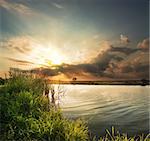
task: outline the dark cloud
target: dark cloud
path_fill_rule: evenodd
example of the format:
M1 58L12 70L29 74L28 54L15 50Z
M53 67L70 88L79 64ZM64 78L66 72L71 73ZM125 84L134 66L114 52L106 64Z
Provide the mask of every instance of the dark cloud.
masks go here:
M15 62L21 65L33 65L34 63L29 61L21 60L7 57L4 58L10 61Z
M112 47L111 50L113 52L119 52L123 53L127 55L129 55L141 49L136 48L122 47Z
M55 76L59 74L57 69L53 70L55 69L45 68L37 68L33 69L29 72L34 73L41 75L51 76Z
M139 51L138 49L138 51L130 55L125 59L119 62L112 62L110 63L108 68L106 69L105 73L108 77L115 78L119 78L132 79L149 78L149 54L148 52L144 52L141 50Z

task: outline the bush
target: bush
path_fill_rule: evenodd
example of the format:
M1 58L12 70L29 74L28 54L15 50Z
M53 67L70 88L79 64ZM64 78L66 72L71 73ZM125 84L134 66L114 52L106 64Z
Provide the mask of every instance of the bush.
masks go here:
M45 84L45 80L41 78L34 78L31 76L22 75L19 75L15 76L9 79L7 82L5 88L6 86L6 91L11 94L14 93L15 93L15 94L23 91L27 91L37 95L41 95L43 93Z
M63 116L60 109L56 110L52 109L51 108L49 112L49 105L48 98L42 95L44 88L44 80L39 78L34 79L34 78L27 76L28 77L19 75L11 78L6 85L0 88L0 95L1 111L0 115L1 119L1 140L5 141L9 140L14 141L81 141L79 140L86 141L88 138L88 131L86 125L80 120L73 121L65 118Z
M6 80L0 77L0 85L4 85L5 81Z

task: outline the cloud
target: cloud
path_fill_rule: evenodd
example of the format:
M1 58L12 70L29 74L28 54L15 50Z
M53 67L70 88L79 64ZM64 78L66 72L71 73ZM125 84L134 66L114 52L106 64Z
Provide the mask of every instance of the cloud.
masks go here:
M20 65L33 65L34 63L29 61L21 60L7 57L4 58L10 61L18 63Z
M84 76L88 78L91 76L96 79L97 78L98 79L104 77L115 79L138 79L147 78L149 75L148 71L149 69L149 63L148 61L149 53L143 52L141 49L125 47L113 47L112 45L108 44L105 43L107 49L100 50L100 54L99 52L96 57L92 59L89 63L84 63L73 65L67 64L63 64L58 66L54 69L48 68L43 68L41 69L41 73L48 76L53 76L61 74L63 74L71 79L73 76L77 76L79 78ZM125 57L119 54L121 54L121 53L125 54Z
M124 59L111 53L111 46L107 47L107 49L102 51L94 58L88 63L84 63L73 65L68 64L64 64L56 66L51 66L56 69L46 68L42 68L40 73L44 73L42 74L49 76L54 75L63 74L71 78L75 75L76 76L82 76L89 75L96 76L101 77L99 76L104 76L104 72L107 67L108 67L109 63L113 60L119 61ZM38 71L32 70L32 72L38 72L39 74L39 68Z
M9 0L9 2L6 0L1 0L0 2L0 6L8 10L9 11L17 12L17 13L25 15L32 15L34 13L30 8L25 5L21 3L10 2Z
M13 51L17 51L17 52L25 54L31 51L33 49L31 48L32 40L30 38L23 36L21 37L14 37L4 41L1 41L1 45L0 47L6 49Z
M76 65L65 64L44 68L38 68L30 70L33 73L40 74L44 74L42 75L53 77L53 76L57 76L62 74L71 79L75 76L80 79L80 78L84 78L83 77L87 79L90 78L98 79L102 78L120 79L137 79L148 78L149 74L149 69L148 56L149 54L146 55L145 53L141 52L134 53L132 54L137 54L134 56L131 54L129 58L123 58L110 53L112 51L109 51L102 54L101 53L96 56L91 62L87 63L76 64Z
M56 70L54 70L50 68L37 68L33 69L29 72L41 75L51 76L55 76L58 75L58 71Z
M130 41L128 37L129 36L126 36L122 34L121 33L120 38L121 43L128 44Z
M53 77L61 75L63 75L71 79L75 76L79 78L77 79L84 78L82 77L89 79L87 78L93 79L91 78L98 79L102 78L121 79L137 79L148 78L149 74L149 52L142 51L144 50L140 48L132 48L124 46L125 47L116 47L112 45L108 42L106 41L101 44L100 48L99 53L88 62L84 63L76 64L65 64L48 66L44 66L41 68L36 68L29 70L30 72L38 74ZM11 61L18 62L16 63L32 64L32 62L26 61L16 60L18 59L7 58ZM144 43L146 42L145 40Z
M63 9L64 7L61 5L57 3L53 3L55 2L51 3L53 6L59 9Z
M145 39L143 41L138 43L137 47L141 49L145 49L143 50L149 49L149 38Z
M109 66L106 70L105 72L106 76L110 77L115 78L136 79L148 78L149 76L149 53L146 53L141 51L137 51L137 52L132 54L128 57L127 58L122 60L123 61L115 62L110 62Z
M111 50L113 52L119 52L123 53L127 55L129 55L139 50L141 50L136 48L122 47L112 47Z

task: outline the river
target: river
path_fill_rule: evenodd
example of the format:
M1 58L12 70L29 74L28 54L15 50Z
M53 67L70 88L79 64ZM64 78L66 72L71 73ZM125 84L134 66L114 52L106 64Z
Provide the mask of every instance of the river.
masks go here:
M109 129L113 126L118 130L122 132L123 133L127 133L130 135L132 135L144 133L148 133L149 131L149 104L150 99L149 86L119 86L105 85L107 86L101 85L64 85L63 87L65 91L65 95L61 98L61 105L64 115L69 118L76 118L80 117L86 120L89 128L92 133L98 135L104 135L106 127L108 129Z

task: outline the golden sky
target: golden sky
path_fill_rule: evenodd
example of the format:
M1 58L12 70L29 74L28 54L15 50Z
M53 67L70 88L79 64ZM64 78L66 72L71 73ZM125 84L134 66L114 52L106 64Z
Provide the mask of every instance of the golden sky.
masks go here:
M0 75L3 76L8 71L10 67L31 71L35 73L42 73L53 79L72 79L72 77L76 77L79 79L89 80L118 79L134 79L149 78L149 44L148 21L148 2L145 0L137 0L122 2L111 0L109 2L104 0L100 1L96 0L91 1L87 0L75 1L77 0L61 0L63 1L55 0L42 0L44 1L36 0L27 1L19 0L0 0L1 19L0 28Z

